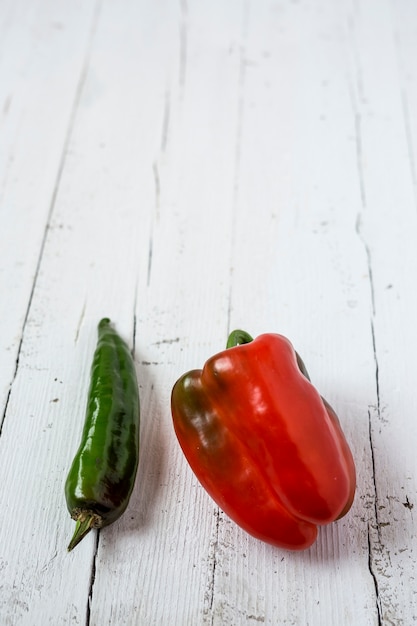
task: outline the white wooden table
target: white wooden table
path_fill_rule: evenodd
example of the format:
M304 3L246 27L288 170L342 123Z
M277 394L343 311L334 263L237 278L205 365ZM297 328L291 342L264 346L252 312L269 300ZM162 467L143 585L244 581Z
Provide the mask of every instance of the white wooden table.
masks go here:
M52 0L0 0L0 624L7 626L70 625L217 626L230 625L387 626L417 623L417 363L417 3L413 0ZM278 332L288 336L303 357L315 385L336 409L356 460L358 483L354 506L344 519L320 530L318 542L306 552L288 553L252 539L220 512L192 474L174 436L170 412L170 391L178 376L224 348L229 330L243 326L249 333ZM112 526L90 535L69 555L66 550L74 525L67 512L62 486L81 434L97 323L102 316L110 316L119 332L134 349L141 397L141 458L136 486L127 513Z

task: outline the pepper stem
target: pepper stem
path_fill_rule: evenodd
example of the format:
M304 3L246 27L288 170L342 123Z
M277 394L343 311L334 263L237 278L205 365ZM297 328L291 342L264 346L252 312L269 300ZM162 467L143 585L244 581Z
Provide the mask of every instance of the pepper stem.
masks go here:
M78 545L78 544L89 532L94 526L97 526L98 518L97 514L93 513L80 513L76 521L76 525L74 533L70 542L67 549L69 552Z
M249 343L253 341L253 339L246 331L240 330L235 330L230 333L227 342L226 349L228 349L240 345Z

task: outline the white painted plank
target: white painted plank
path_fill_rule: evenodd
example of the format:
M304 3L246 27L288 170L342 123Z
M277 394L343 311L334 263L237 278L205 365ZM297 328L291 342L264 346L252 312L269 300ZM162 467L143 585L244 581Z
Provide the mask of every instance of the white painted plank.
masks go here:
M29 3L24 0L9 3L3 2L1 7L0 68L0 218L3 226L0 230L0 316L2 320L0 339L0 391L1 407L6 400L15 371L22 331L30 298L51 205L53 201L74 105L95 18L95 2L53 2Z
M356 52L356 103L359 125L358 132L361 147L359 168L363 175L363 205L359 230L367 250L374 296L373 325L375 337L375 357L377 366L378 402L372 409L372 437L375 471L377 525L373 532L372 567L377 581L381 616L388 623L410 623L417 619L416 550L415 522L413 512L417 487L417 469L415 453L417 430L415 421L416 401L412 392L414 384L414 346L417 338L415 323L416 316L415 279L417 268L417 256L415 242L417 228L414 151L416 138L409 124L414 112L405 106L408 101L408 81L400 51L402 42L409 47L408 30L417 24L417 7L407 2L397 8L391 2L379 9L378 29L373 31L374 46L369 45L369 27L374 21L375 3L365 1L354 14L352 22L352 38ZM412 107L413 93L411 89L409 102Z
M134 325L136 282L139 269L145 272L148 259L149 222L146 190L150 189L151 202L154 197L152 167L143 178L136 175L146 169L140 164L145 145L149 154L159 139L164 101L162 89L159 109L157 99L151 102L155 116L153 123L146 109L136 128L130 129L131 118L121 114L118 98L108 98L107 118L94 119L98 108L91 114L91 98L101 98L93 63L83 93L84 120L87 125L77 124L68 147L68 155L50 222L42 259L24 333L17 374L12 387L1 438L1 474L4 481L1 496L1 565L2 569L1 614L6 624L63 623L85 623L95 547L93 535L85 541L85 546L72 555L66 555L66 548L73 526L65 507L63 484L81 432L92 352L96 341L96 323L103 314L115 319L119 332L131 341ZM97 160L96 153L104 153L105 143L110 157ZM118 130L111 125L113 118L120 121ZM120 141L123 136L123 152L114 144ZM69 62L74 50L68 46Z

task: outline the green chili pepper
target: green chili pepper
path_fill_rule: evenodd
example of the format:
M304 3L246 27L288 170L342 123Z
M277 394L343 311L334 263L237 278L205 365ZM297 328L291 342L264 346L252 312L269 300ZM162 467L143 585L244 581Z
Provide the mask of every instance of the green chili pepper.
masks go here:
M65 493L68 510L76 523L75 531L67 550L72 550L92 528L100 528L112 523L120 517L127 507L133 488L137 470L139 454L139 423L140 419L138 386L133 358L127 346L112 327L108 318L103 318L98 325L98 340L91 369L91 378L84 426L80 445L72 463L65 485Z

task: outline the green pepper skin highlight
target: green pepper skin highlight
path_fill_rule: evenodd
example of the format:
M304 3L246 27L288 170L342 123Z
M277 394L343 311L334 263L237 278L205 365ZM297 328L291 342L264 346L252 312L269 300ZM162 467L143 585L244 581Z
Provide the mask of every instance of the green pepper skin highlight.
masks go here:
M93 358L85 421L80 444L69 471L65 485L65 495L68 509L72 517L77 523L73 537L68 547L68 551L72 550L92 528L100 528L115 522L126 509L133 489L139 460L139 443L140 411L138 386L133 358L127 346L112 327L108 318L103 318L98 325L98 342Z

